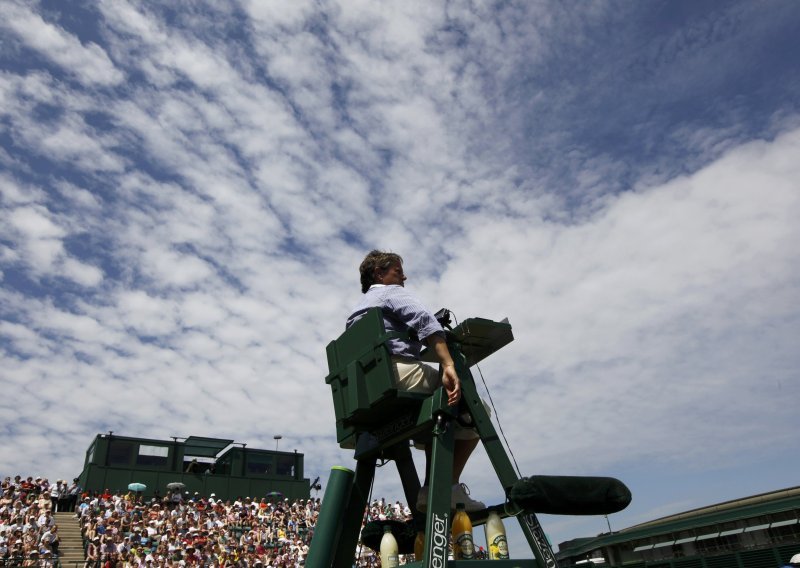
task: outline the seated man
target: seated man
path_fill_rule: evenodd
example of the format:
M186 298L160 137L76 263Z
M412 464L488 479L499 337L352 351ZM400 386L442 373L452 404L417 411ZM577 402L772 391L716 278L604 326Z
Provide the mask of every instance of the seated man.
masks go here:
M394 368L397 388L413 392L431 393L439 387L444 386L450 406L457 404L461 397L460 381L446 343L443 329L433 314L412 295L404 290L405 277L402 266L402 258L397 254L374 250L365 257L360 266L362 293L366 295L353 311L346 324L348 328L370 308L381 307L383 314L384 324L387 331L413 331L418 339L409 341L394 339L388 342ZM480 439L475 430L457 427L455 433L454 463L453 467L451 505L454 510L457 503L464 503L467 511L472 512L485 508L484 503L470 499L466 485L460 482L460 476L470 455L476 447ZM424 511L427 505L428 475L430 467L430 444L426 448L426 478L417 500L417 510ZM437 370L421 362L422 341L435 353L442 367L442 378Z

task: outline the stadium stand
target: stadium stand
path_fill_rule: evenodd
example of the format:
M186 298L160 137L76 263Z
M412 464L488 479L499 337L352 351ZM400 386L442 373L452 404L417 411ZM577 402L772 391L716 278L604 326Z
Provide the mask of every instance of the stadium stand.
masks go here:
M17 477L3 480L0 495L0 565L51 568L142 568L200 566L229 567L297 568L303 566L319 513L320 499L276 499L243 497L224 501L214 496L173 492L161 498L144 499L133 492L96 492L78 495L74 509L67 504L68 500L50 499L52 486L46 479ZM392 504L382 499L373 501L365 512L364 523L386 520L408 521L411 517L410 509L399 501ZM359 568L379 567L378 557L370 548L360 546L354 564Z

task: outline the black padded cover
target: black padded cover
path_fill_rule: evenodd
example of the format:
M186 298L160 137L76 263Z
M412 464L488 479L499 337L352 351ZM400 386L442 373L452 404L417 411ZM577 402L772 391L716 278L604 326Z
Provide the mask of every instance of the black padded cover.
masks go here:
M550 476L539 475L523 478L514 484L509 494L509 498L525 510L540 513L566 515L603 515L620 511L627 507L631 500L631 492L622 482L614 478L605 477Z

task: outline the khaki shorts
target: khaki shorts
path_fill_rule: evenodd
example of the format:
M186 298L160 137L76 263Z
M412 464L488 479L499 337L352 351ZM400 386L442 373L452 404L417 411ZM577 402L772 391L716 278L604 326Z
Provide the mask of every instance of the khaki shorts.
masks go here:
M431 393L442 385L438 370L428 365L412 359L397 357L392 357L392 361L395 371L397 389L412 392ZM458 440L467 440L479 438L479 434L472 428L466 428L455 422L454 438ZM484 400L483 402L488 414L489 410Z

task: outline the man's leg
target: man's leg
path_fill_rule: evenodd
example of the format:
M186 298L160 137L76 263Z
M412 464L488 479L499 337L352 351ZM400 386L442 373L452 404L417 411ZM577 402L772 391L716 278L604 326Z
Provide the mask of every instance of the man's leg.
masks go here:
M408 362L393 357L396 384L399 389L411 392L421 392L430 393L441 386L441 378L438 371L432 367L416 361ZM465 501L470 501L473 510L485 506L480 502L469 499L461 488L460 477L469 458L481 440L474 431L467 429L468 435L460 436L457 430L454 448L452 480L454 492L461 495ZM425 471L425 479L422 490L427 491L429 484L429 475L431 468L431 461L432 444L426 442L425 447L426 462ZM427 506L427 494L416 502L421 506ZM452 423L453 427L461 428Z
M457 439L455 442L453 464L453 484L459 484L461 475L469 458L480 442L480 437L475 437L477 438L463 440Z
M455 440L453 463L453 468L452 481L453 485L459 484L461 475L469 458L480 442L480 438L461 440ZM426 461L424 487L428 486L428 479L431 463L431 448L429 443L425 448Z

